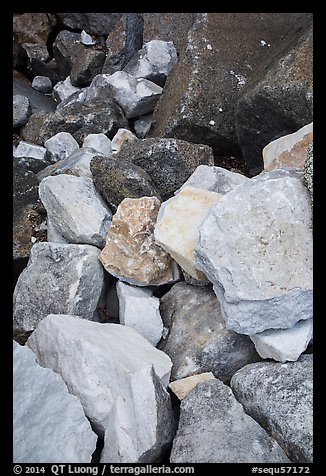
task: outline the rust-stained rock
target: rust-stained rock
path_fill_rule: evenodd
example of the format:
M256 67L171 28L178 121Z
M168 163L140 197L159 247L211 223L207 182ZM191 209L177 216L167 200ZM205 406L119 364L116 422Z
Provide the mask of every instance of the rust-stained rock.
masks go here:
M140 286L159 285L175 281L179 278L179 270L177 265L163 249L154 242L154 227L161 202L155 197L142 197L137 199L125 198L118 207L117 212L114 216L108 233L106 245L100 254L99 258L105 269L111 274L126 282Z
M202 382L215 379L213 372L206 372L204 373L197 374L187 377L174 381L169 384L169 387L172 391L179 399L179 400L183 400L196 386L198 384Z

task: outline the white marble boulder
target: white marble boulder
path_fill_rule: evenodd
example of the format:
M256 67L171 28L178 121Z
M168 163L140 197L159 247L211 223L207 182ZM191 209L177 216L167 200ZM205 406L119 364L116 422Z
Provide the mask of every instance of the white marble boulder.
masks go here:
M14 332L25 339L38 325L41 320L50 313L58 313L77 314L87 319L92 319L97 307L104 281L104 274L103 269L98 259L99 249L89 245L82 245L41 242L33 245L31 249L30 258L27 266L20 275L16 284L13 298Z
M65 159L74 152L79 149L79 144L70 133L66 132L59 132L44 142L44 146L47 150L46 155L46 159L53 163Z
M89 148L93 149L98 152L102 155L106 157L110 157L112 152L112 145L110 140L105 134L101 133L97 134L90 134L86 136L83 142L83 148Z
M112 213L95 187L92 179L84 177L79 177L68 174L58 174L60 175L46 177L41 182L39 186L39 195L49 217L56 228L70 243L85 244L89 244L103 248L105 243L108 230L111 223Z
M62 315L49 315L40 324L37 329L28 339L27 344L37 355L38 363L60 373L70 392L80 400L86 414L92 423L94 430L100 435L105 437L104 446L101 457L101 462L123 463L148 462L155 461L171 442L174 434L174 421L170 397L166 390L169 380L172 363L167 355L155 348L132 328L118 324L91 322L76 316Z
M36 355L26 346L21 346L13 340L13 463L90 463L92 455L96 447L97 435L92 431L91 426L85 415L81 404L77 398L69 393L67 387L61 377L50 369L42 367L36 363Z
M200 237L195 251L197 268L203 272L214 285L214 290L221 304L223 315L228 327L236 332L250 335L262 332L267 329L285 329L293 326L300 320L312 318L312 248L311 212L309 192L302 183L301 174L292 169L278 169L258 176L240 185L220 199L211 209L200 227Z
M26 141L20 141L13 154L14 157L19 158L23 157L26 158L32 158L41 160L45 160L46 148Z

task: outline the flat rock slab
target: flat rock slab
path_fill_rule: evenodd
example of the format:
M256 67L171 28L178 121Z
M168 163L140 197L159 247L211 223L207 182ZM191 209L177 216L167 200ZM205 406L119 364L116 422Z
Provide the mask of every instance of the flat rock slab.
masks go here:
M171 290L161 298L160 310L164 325L169 332L158 346L171 358L173 365L171 377L174 380L205 372L212 372L218 379L227 380L239 369L248 363L260 360L253 345L248 336L244 336L228 330L222 317L220 306L212 289L195 286L182 282L174 285Z
M92 319L100 296L103 284L103 269L98 259L100 250L94 246L43 242L34 244L31 250L28 265L20 275L15 288L13 308L14 314L14 331L19 335L26 337L36 328L41 320L50 313L64 313L77 314L87 319Z
M263 426L279 443L284 449L292 461L296 463L308 463L313 461L313 385L312 376L313 355L301 355L297 362L289 363L262 362L248 365L238 371L231 380L231 387L237 399L244 407L245 411Z
M200 383L181 403L179 427L174 441L170 458L170 463L289 463L290 461L282 449L255 420L246 414L241 404L237 401L230 388L225 385L219 380Z
M196 262L198 269L202 271L214 285L214 289L220 302L228 328L240 333L253 334L261 332L267 329L288 328L300 320L312 318L312 233L310 228L311 214L309 195L302 182L301 174L289 170L279 169L268 173L264 173L240 185L220 199L210 211L201 226L199 241L196 250Z
M160 201L155 197L144 197L137 199L124 199L120 204L116 213L112 218L112 222L107 237L107 242L99 257L100 261L108 272L122 281L139 286L160 285L178 280L180 275L177 265L165 251L155 243L154 234L154 226L160 205Z
M36 363L36 355L26 346L21 346L14 341L13 350L13 463L90 463L92 455L96 447L97 437L93 432L89 422L85 416L82 406L78 399L69 393L67 387L61 377L50 369L42 367Z
M104 324L87 321L76 316L62 315L49 315L40 324L38 328L28 340L28 345L37 355L40 364L51 368L60 374L67 385L70 392L80 400L86 414L91 421L94 429L101 435L105 434L105 442L101 458L101 462L148 462L161 454L173 437L174 425L170 398L165 388L168 383L172 364L168 356L151 345L132 328L118 324Z
M49 176L42 180L39 186L39 194L43 204L53 224L57 229L70 243L83 244L88 244L103 248L105 244L107 232L111 223L112 212L107 206L99 193L95 188L92 179L84 177L77 177L72 175L62 174L54 176Z

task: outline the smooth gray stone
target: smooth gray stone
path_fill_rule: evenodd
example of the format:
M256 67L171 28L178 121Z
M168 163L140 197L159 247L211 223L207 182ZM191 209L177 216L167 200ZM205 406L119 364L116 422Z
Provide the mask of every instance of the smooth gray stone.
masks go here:
M16 78L13 78L13 95L22 95L28 97L32 110L32 114L39 112L51 112L55 111L56 107L56 103L52 98L41 93L32 88L30 84L24 81L22 81Z

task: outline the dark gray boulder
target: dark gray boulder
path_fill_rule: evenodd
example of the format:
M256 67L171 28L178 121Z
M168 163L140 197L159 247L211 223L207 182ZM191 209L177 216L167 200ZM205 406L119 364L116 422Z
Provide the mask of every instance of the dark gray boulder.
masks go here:
M30 102L27 96L20 95L13 95L13 129L18 129L26 124L32 112Z

